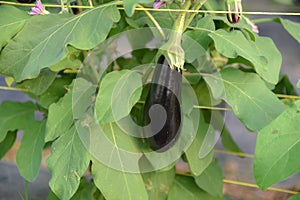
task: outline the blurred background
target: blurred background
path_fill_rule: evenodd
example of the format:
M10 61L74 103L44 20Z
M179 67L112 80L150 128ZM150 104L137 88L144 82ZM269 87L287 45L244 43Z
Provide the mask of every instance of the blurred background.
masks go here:
M283 59L282 70L282 74L287 74L294 87L300 78L300 44L285 31L280 24L270 22L258 24L259 31L259 35L271 37L282 54ZM4 158L0 163L0 200L4 200L21 199L25 189L25 182L19 174L17 168L14 163L15 161L15 154L19 144L16 143L13 148ZM243 158L233 155L217 152L215 154L223 168L224 179L233 180L242 182L255 184L252 172L252 167L253 159L248 157ZM285 200L291 195L286 193L273 191L260 191L259 189L233 184L224 183L224 194L228 195L229 199L238 200ZM262 11L285 12L300 12L300 0L243 0L243 11ZM226 116L226 124L234 139L243 151L248 154L253 154L255 149L256 133L252 133L248 132L235 116L229 111ZM39 176L35 182L29 184L29 199L33 200L38 199L45 199L49 190L48 183L50 176L46 169L42 168ZM300 174L297 174L280 183L272 187L282 188L295 191L300 191ZM0 103L5 100L18 101L26 101L31 99L27 96L20 92L0 90ZM300 23L300 16L280 16L282 17ZM278 17L276 16L256 15L249 18L256 19L268 17ZM216 146L217 149L224 149L219 141ZM6 85L2 77L0 75L0 85ZM50 153L46 151L44 157ZM46 166L43 160L42 166ZM298 88L298 94L300 91Z

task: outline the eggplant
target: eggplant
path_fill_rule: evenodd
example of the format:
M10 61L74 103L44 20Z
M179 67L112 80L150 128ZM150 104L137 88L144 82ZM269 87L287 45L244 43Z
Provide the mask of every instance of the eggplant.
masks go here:
M143 112L144 133L144 137L149 147L153 150L159 152L163 152L167 150L174 145L178 138L181 130L182 124L181 90L181 86L182 78L181 70L176 69L172 69L167 61L163 55L158 60L157 64L154 71L148 94L145 101Z
M73 14L76 15L80 13L80 10L78 8L74 8L74 7L72 9ZM72 1L70 4L71 6L76 6L78 5L77 1Z

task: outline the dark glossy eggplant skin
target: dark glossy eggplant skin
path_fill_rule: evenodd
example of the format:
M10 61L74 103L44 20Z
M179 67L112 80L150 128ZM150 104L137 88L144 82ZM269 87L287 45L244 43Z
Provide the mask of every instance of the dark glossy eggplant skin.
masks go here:
M36 0L16 0L20 3L32 3Z
M181 87L182 77L181 72L175 69L171 69L167 61L163 55L159 59L154 71L148 95L147 95L143 111L143 121L145 126L150 124L149 128L144 130L145 139L149 147L153 150L159 152L163 152L167 150L174 145L178 138L179 134L181 130L182 119L181 96ZM166 111L163 114L160 110L154 109L150 110L151 106L153 108L158 105ZM150 133L152 137L147 137ZM149 114L151 115L151 122Z

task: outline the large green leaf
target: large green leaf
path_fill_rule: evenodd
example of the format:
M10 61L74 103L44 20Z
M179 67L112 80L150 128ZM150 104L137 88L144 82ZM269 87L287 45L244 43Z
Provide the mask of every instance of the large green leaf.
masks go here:
M0 142L4 140L8 131L20 130L24 130L30 127L30 126L34 121L34 111L36 110L36 106L31 102L22 103L16 102L3 102L0 106Z
M20 10L13 6L1 5L0 10L0 30L1 34L0 41L0 51L6 45L8 41L18 33L24 25L26 21L30 16L25 12Z
M300 23L294 22L290 20L286 19L281 19L280 17L280 21L283 26L284 27L286 31L288 31L291 36L294 37L300 44L300 31L299 33L300 27Z
M151 200L164 200L166 199L174 180L176 171L174 167L170 169L166 170L156 171L145 173L142 175L144 180L145 186L147 190L148 194L148 199Z
M205 170L200 176L196 176L195 179L196 184L202 189L209 193L210 194L217 197L222 197L223 183L223 179L222 170L218 163L217 163L215 159Z
M17 165L20 173L27 181L34 181L37 176L39 172L40 167L42 158L42 150L44 146L45 142L44 143L45 131L45 121L41 121L43 122L35 122L37 123L31 125L30 130L28 130L24 133L21 144L16 156Z
M300 119L300 101L297 101L293 107L287 109L277 118L270 124L259 132L256 147L254 159L254 176L258 185L263 189L265 189L273 184L278 182L300 171L300 162L299 158L300 144L300 133L299 129Z
M284 110L284 106L282 102L268 89L263 81L256 74L252 73L246 73L234 68L228 68L221 71L220 74L203 74L205 80L208 84L212 92L213 96L217 99L222 99L226 101L232 108L236 116L251 130L255 131L259 131L271 122Z
M274 43L270 38L264 37L256 37L255 41L247 40L241 31L233 30L235 31L228 32L222 29L216 31L209 34L212 38L214 40L216 48L220 53L229 58L235 58L240 56L246 59L252 63L257 73L264 79L268 82L275 84L278 82L280 69L282 61L281 53L279 52Z
M66 46L71 45L78 49L82 49L85 50L93 48L106 38L114 22L117 22L120 18L119 12L113 2L85 11L78 15L72 15L62 14L58 15L50 14L52 15L35 16L30 18L16 37L11 41L7 45L3 50L0 56L0 71L1 73L13 76L16 80L18 82L25 79L36 77L41 69L51 66L66 57L68 53Z
M212 196L201 189L196 185L193 178L185 176L177 175L175 178L174 182L168 197L168 200L183 200L181 199L196 200L202 199L207 200L219 200L221 199L213 196Z
M116 170L94 159L92 166L92 173L94 177L94 182L98 188L102 193L106 199L111 200L118 199L135 200L142 199L140 200L148 199L148 197L141 174L135 173L129 173L121 171Z
M141 75L133 71L125 70L120 71L115 71L107 74L101 82L99 92L96 100L95 107L96 111L97 119L100 124L104 123L113 122L117 121L127 116L130 112L132 108L139 99L142 91L142 79Z
M52 144L52 151L50 157L46 161L47 166L50 171L52 175L51 179L49 183L51 190L55 193L57 197L64 200L69 199L73 196L77 189L79 185L81 176L83 175L89 165L90 157L89 153L83 145L77 131L73 125L72 127L67 130L67 131Z
M11 131L9 132L8 132L5 138L1 143L0 141L0 159L8 152L13 145L16 139L17 133L17 131Z

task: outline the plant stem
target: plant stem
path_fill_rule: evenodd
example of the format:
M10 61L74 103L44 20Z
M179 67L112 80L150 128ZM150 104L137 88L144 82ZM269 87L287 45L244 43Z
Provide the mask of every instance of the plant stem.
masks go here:
M166 37L160 25L159 24L149 11L145 10L143 10L148 17L152 22L157 29L161 35L164 41L165 39L166 41ZM145 8L143 6L139 5L137 5L137 7L141 8Z
M17 91L28 92L28 90L27 89L19 88L8 87L4 86L0 86L0 90L4 90Z
M193 19L196 15L197 14L199 13L196 12L192 12L194 13L190 13L186 20L185 26L184 29L186 29L192 21ZM204 5L207 0L198 0L200 1L196 2L192 8L192 10L198 10Z
M28 195L28 182L26 179L25 184L25 200L29 200Z

